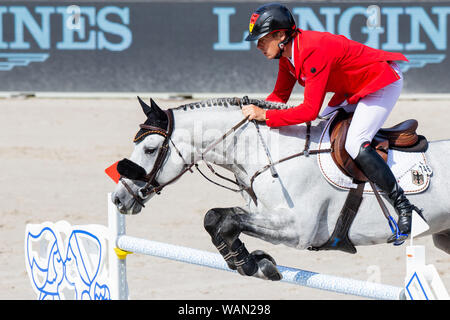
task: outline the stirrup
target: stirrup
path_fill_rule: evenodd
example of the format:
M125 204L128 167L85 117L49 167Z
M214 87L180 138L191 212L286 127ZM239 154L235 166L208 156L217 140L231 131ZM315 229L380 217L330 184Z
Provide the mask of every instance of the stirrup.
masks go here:
M394 246L397 246L402 245L409 236L409 234L406 234L400 233L398 226L396 222L392 216L389 216L388 222L394 238L394 241L389 241L392 237L388 238L388 244L389 243L393 243Z

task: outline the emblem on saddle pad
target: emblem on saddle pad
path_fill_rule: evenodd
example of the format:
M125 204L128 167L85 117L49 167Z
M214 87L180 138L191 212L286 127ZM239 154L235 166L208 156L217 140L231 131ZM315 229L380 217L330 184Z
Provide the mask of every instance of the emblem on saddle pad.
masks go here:
M412 183L419 186L424 184L424 177L422 173L417 170L411 170L412 178Z

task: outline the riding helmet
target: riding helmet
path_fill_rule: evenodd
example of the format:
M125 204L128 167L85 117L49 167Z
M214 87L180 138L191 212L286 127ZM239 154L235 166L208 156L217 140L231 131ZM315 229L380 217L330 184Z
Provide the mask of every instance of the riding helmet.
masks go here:
M270 3L261 6L253 13L250 20L249 29L249 34L245 40L248 41L255 41L272 32L280 30L290 30L292 31L296 29L295 21L290 11L286 6L276 3Z

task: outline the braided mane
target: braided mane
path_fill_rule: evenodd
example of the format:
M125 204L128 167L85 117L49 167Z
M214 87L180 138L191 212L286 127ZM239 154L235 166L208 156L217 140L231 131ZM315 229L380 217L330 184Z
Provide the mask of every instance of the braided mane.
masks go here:
M282 103L273 102L257 99L244 99L233 97L235 98L217 98L209 99L182 105L178 107L174 108L174 110L181 110L181 109L185 111L189 109L202 108L209 107L222 106L224 107L237 106L241 107L242 105L249 104L253 104L264 109L287 109L292 107Z

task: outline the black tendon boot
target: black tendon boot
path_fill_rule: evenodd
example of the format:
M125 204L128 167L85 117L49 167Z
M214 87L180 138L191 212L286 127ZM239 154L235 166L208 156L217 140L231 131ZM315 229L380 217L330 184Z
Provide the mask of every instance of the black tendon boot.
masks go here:
M398 184L392 172L387 164L383 159L371 146L369 142L366 142L361 145L358 156L354 160L357 165L370 181L379 187L388 197L389 201L393 206L398 216L398 223L397 221L399 235L393 235L388 238L387 242L390 243L394 242L399 243L407 239L411 231L412 211L415 207L409 201L404 194L403 190Z

